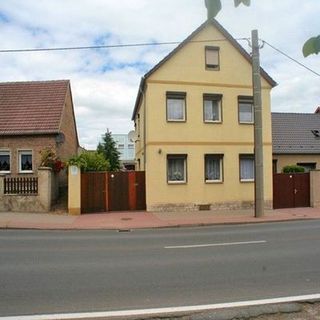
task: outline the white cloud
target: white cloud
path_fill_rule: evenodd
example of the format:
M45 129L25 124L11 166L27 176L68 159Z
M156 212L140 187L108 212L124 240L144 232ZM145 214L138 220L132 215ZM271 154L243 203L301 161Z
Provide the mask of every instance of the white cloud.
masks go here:
M101 44L117 44L171 41L180 41L185 38L206 19L206 11L203 0L118 0L41 0L11 0L0 2L1 49L20 48L74 46ZM30 53L0 54L0 81L36 80L47 79L70 79L71 83L80 140L85 147L95 148L100 136L107 128L116 133L125 133L132 129L131 116L141 76L162 59L175 46L147 47L41 53ZM315 56L304 59L301 52L302 45L308 37L319 34L320 24L318 17L320 10L320 2L312 0L253 1L250 8L241 6L235 10L232 0L223 0L223 10L217 18L234 37L249 37L252 29L258 28L260 37L312 68L319 71L319 57ZM261 51L261 59L263 67L280 85L273 90L273 111L313 112L316 106L320 104L320 78L298 66L266 45Z

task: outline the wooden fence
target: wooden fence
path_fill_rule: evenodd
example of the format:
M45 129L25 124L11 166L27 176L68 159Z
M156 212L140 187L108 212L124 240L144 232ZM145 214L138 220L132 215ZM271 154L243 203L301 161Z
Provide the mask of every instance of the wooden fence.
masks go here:
M7 177L5 178L4 179L4 194L25 195L37 195L38 193L38 177Z

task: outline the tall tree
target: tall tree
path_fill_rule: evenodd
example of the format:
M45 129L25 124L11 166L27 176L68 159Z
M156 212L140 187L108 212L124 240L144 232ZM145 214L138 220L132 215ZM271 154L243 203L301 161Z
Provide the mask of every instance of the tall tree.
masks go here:
M112 137L112 133L107 128L107 132L103 135L102 140L103 141L98 143L97 149L98 153L103 154L105 158L109 162L110 166L110 171L118 171L120 168L120 153L117 149L116 147L116 143Z

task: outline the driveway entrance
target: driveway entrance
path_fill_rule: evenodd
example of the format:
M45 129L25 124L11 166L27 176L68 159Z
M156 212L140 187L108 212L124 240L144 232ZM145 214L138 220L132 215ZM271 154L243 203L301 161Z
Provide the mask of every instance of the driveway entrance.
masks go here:
M285 174L273 174L273 208L276 209L285 208L306 207L310 207L310 173L305 173Z

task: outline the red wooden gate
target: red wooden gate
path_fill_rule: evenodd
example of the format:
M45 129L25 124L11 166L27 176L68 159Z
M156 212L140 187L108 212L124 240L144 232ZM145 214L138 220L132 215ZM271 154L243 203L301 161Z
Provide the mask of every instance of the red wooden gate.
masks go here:
M309 173L297 173L293 174L273 174L273 205L274 209L283 208L306 207L310 207L310 177Z
M145 172L130 171L128 172L123 172L83 173L81 176L81 213L93 213L111 211L146 210L145 181Z

